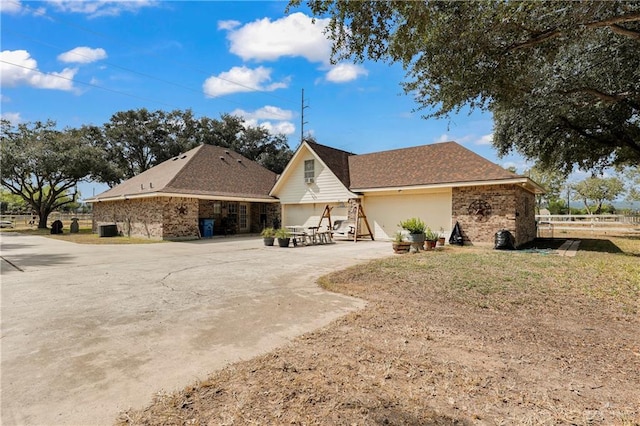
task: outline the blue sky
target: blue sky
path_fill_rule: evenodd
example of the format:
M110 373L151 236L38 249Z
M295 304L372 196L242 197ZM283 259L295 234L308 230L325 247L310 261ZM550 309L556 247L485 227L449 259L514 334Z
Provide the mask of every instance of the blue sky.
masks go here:
M303 8L285 14L286 2L213 1L173 2L146 0L133 2L111 1L37 1L1 0L1 116L15 122L55 120L59 127L78 127L84 124L103 125L115 112L143 108L157 110L192 109L195 115L217 118L224 113L240 114L251 124L263 125L275 132L288 134L290 147L295 150L300 138L302 89L305 93L304 130L323 144L360 154L376 151L454 140L488 159L505 167L514 166L521 172L530 166L517 154L499 160L491 145L492 119L490 113L464 113L440 120L421 118L421 112L412 112L416 105L411 97L402 92L403 71L400 66L374 62L329 64L331 45L321 32L326 21L318 20L314 24ZM80 189L84 197L100 192L106 187L90 184Z

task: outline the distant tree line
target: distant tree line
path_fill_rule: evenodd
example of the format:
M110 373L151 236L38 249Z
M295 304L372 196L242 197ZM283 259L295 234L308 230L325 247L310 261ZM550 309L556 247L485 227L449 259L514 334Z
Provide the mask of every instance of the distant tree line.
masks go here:
M20 198L39 218L38 228L46 228L49 214L55 210L64 209L78 202L77 184L84 181L95 181L104 183L112 187L179 154L187 151L201 144L208 144L229 148L277 173L281 173L293 154L287 143L286 135L272 134L265 128L250 126L240 117L224 114L218 120L207 117L196 118L190 110L168 112L139 109L115 113L103 126L85 125L79 128L57 129L54 121L22 123L15 125L3 118L0 122L0 183L11 194ZM8 200L3 207L8 208ZM15 199L10 201L15 205Z
M629 202L640 202L640 170L636 167L622 167L611 171L611 175L607 176L595 174L577 182L570 182L561 171L545 169L539 165L523 172L545 189L546 193L536 196L536 213L545 208L552 214L594 214L621 213L612 206L615 201L623 198ZM582 202L583 208L570 207L570 202Z

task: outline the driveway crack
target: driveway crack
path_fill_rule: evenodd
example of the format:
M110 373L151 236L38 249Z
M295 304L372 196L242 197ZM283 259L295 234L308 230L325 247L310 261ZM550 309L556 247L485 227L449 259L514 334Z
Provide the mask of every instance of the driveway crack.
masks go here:
M11 266L17 270L21 272L23 272L25 271L7 259L3 256L0 256L1 259L6 262Z

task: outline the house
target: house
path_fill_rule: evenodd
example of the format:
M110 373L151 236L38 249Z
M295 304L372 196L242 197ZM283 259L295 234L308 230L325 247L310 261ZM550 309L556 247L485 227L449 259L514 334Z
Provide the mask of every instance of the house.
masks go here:
M272 226L280 217L278 200L268 194L276 181L276 174L256 163L228 149L209 145L201 145L185 153L164 162L86 201L93 204L93 222L94 232L98 232L100 226L115 223L119 234L154 239L190 239L217 234L258 232L266 226Z
M331 207L331 219L353 220L358 208L365 214L374 239L392 239L397 231L399 222L410 217L420 217L432 230L450 233L455 223L459 223L466 243L493 243L496 231L507 229L514 234L517 246L530 241L536 237L535 208L535 194L543 192L542 188L530 179L510 172L454 142L448 142L359 155L307 141L302 143L269 194L280 200L282 221L284 225L318 226L326 206ZM360 228L357 233L369 233Z

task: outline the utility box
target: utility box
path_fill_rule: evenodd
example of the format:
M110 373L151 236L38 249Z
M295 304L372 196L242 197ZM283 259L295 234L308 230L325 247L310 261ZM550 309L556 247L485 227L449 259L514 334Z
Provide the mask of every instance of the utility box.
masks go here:
M199 223L200 233L202 238L209 238L213 237L214 223L214 219L199 219Z
M113 237L118 236L118 229L116 224L111 224L109 225L100 225L98 228L99 233L99 237Z

